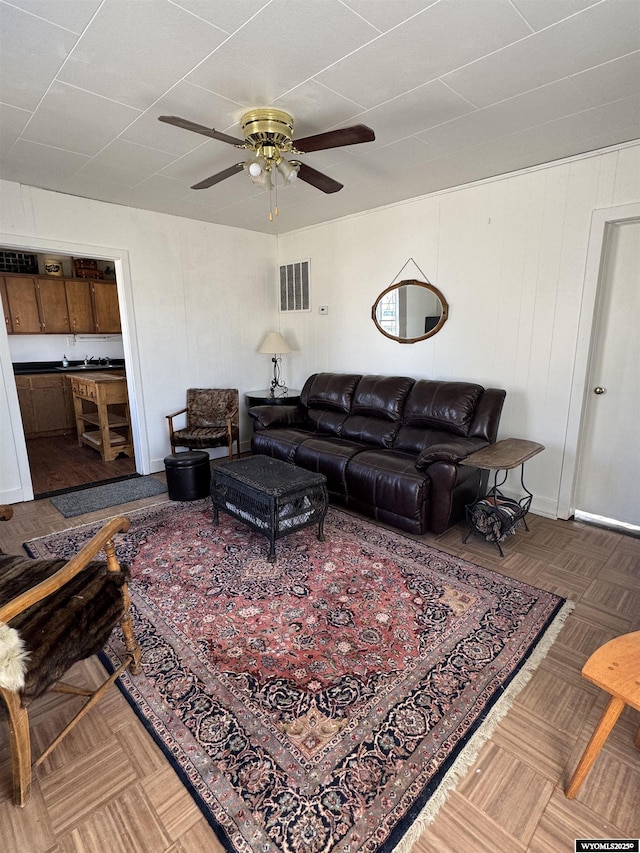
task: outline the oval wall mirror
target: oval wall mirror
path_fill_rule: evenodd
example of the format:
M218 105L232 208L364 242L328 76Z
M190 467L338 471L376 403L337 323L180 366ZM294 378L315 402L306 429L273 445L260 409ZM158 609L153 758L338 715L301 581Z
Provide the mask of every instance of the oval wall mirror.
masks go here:
M379 331L385 336L401 343L412 343L426 339L434 335L442 328L448 316L448 305L442 293L433 284L411 279L397 282L382 292L372 307L372 318Z

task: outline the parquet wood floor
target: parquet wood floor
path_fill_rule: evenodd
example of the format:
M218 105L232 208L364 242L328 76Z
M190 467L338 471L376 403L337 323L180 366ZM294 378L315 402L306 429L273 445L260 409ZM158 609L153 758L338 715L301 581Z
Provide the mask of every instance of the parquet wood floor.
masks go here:
M594 649L616 635L640 629L640 540L575 522L556 521L530 515L528 532L522 530L507 540L503 560L494 547L474 538L463 546L464 528L461 524L440 536L420 537L438 548L571 598L577 605L550 651L485 745L467 774L413 847L412 853L556 853L573 851L575 838L640 838L640 752L632 745L640 714L626 707L576 798L569 802L562 792L606 703L606 695L580 677L581 666ZM32 801L23 811L10 802L10 773L6 732L0 729L0 851L13 853L220 853L223 849L182 784L118 690L113 688L42 766L36 776ZM67 520L47 500L14 505L14 520L0 524L0 549L19 554L24 540L119 513L119 507ZM32 711L32 729L36 752L59 726L76 699L51 695L38 701ZM97 679L102 667L95 658L78 666L74 675ZM127 505L125 512L158 501L155 497Z

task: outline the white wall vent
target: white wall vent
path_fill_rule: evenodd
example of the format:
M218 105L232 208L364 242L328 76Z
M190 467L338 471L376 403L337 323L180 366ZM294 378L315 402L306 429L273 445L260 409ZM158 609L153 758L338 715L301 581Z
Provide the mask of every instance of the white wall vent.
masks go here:
M310 260L304 260L280 266L280 312L294 312L311 311L310 296Z

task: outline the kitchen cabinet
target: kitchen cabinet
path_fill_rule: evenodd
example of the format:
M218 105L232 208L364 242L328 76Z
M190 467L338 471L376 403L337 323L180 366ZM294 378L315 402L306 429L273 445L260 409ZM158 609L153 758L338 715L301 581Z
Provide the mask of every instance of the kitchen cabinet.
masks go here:
M15 275L11 276L0 276L0 288L7 332L11 334L63 334L71 332L75 334L121 334L121 325L116 282L82 279L65 279L48 276Z
M57 334L67 333L71 331L65 284L65 280L54 278L37 278L37 292L40 311L40 320L42 333Z
M134 455L126 379L106 372L96 372L89 376L80 374L67 374L71 383L76 424L79 444L84 444L97 450L105 462L115 460L120 453L130 457Z
M109 333L121 333L121 325L116 282L92 281L93 307L94 311L95 331L102 334Z
M26 439L71 433L75 428L75 420L71 387L68 377L62 374L50 373L52 374L31 374L16 376L16 384L24 431Z
M12 328L12 334L38 334L42 331L41 326L36 279L32 277L4 276L7 299Z
M64 279L70 329L74 333L94 333L95 329L92 294L90 281L78 279Z

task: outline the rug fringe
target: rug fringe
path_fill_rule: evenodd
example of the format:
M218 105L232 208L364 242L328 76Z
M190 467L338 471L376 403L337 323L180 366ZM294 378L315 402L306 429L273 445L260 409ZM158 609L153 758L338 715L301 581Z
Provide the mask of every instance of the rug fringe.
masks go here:
M508 712L517 696L529 681L557 638L567 618L575 606L574 602L566 601L521 670L514 678L496 703L466 747L463 749L453 765L444 777L442 782L411 826L394 849L393 853L408 853L428 825L433 822L437 814L448 798L449 794L464 778L476 759L482 747Z

